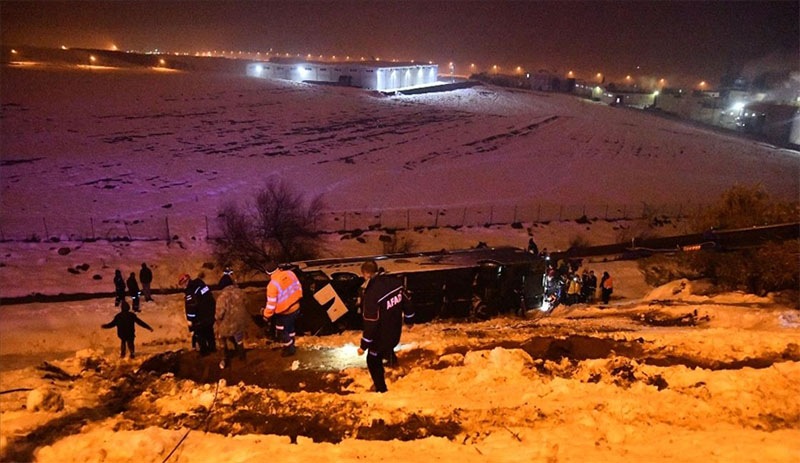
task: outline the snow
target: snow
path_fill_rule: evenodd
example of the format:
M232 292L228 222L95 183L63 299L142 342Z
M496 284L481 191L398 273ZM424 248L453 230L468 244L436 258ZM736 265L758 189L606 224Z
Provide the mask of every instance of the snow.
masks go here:
M189 351L181 294L156 294L140 315L155 331L137 330L137 359L119 360L115 331L99 329L116 313L110 297L68 302L8 305L0 308L0 446L36 461L162 461L178 446L169 461L358 461L391 458L398 461L687 461L795 462L800 454L800 316L774 299L737 293L712 294L701 281L677 281L658 288L649 287L634 262L584 261L584 267L613 274L616 288L610 306L584 305L561 307L545 319L501 317L477 323L434 322L405 329L398 353L401 368L387 369L388 393L370 393L371 379L355 349L361 333L299 337L299 350L336 352L332 365L317 365L300 357L275 374L304 374L348 379L342 391L295 392L240 383L200 384L169 372L150 377L141 365L163 353ZM271 175L291 179L310 192L324 193L332 209L470 205L544 199L557 203L703 200L736 183L761 182L773 194L797 198L799 154L632 111L624 111L558 96L483 87L434 95L381 98L355 90L258 81L214 73L165 73L125 69L80 70L40 65L2 68L2 161L42 158L26 163L2 163L2 229L67 219L85 217L154 220L167 209L181 242L0 242L0 295L111 292L113 270L136 271L144 261L154 270L154 289L173 289L180 272L198 273L211 258L197 215L213 215L222 200L246 197ZM468 248L477 244L526 246L529 233L550 250L564 249L579 235L596 244L612 243L634 223L597 220L588 225L571 222L407 231L417 250ZM357 240L333 233L322 238L328 256L355 256L381 253L380 231L368 231ZM247 431L287 416L286 426L330 424L329 436ZM684 233L685 222L675 221L656 232L667 235ZM128 388L138 392L119 405L103 402ZM69 377L47 377L39 367L46 360ZM64 405L33 411L49 397L60 397ZM264 349L264 339L248 338L248 350ZM35 430L38 439L27 453L20 447ZM688 325L649 323L653 320L690 319ZM207 281L217 281L220 268L206 269ZM248 424L237 413L266 417ZM88 271L66 272L87 263ZM266 156L272 150L291 154Z

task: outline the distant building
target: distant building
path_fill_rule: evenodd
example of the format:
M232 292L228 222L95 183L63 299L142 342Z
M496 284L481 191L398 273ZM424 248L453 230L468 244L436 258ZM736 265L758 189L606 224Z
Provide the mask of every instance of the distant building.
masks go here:
M657 93L652 91L614 90L608 89L599 94L599 100L612 106L622 106L643 109L651 107L655 104Z
M763 102L755 102L744 105L737 119L737 129L746 132L762 135L771 143L782 146L791 145L800 146L800 109L796 106Z
M550 92L554 92L565 91L562 79L558 74L544 69L541 69L535 73L528 74L529 83L532 90Z
M247 75L256 78L289 80L296 82L310 82L342 85L382 91L393 91L435 84L438 82L438 65L432 64L398 63L377 61L335 62L317 62L292 59L274 58L266 62L255 62L247 65Z

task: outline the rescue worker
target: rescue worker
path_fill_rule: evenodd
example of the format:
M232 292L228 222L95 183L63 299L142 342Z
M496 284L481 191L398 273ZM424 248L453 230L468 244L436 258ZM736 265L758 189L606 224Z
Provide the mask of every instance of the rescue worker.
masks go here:
M233 271L230 267L226 267L221 278L218 283L218 289L222 289L228 286L235 284L232 277Z
M140 299L139 301L140 290L136 278L135 273L131 272L129 277L127 281L127 286L129 294L132 300L132 307L134 312L140 312Z
M387 391L383 362L384 358L390 359L395 347L399 344L404 319L407 324L413 324L414 314L408 301L402 281L399 277L379 272L377 264L374 260L368 260L361 265L362 276L367 280L362 299L362 311L364 327L358 354L362 355L367 352L367 366L373 381L374 387L376 392L382 393Z
M295 340L296 334L295 327L300 307L300 301L302 297L302 286L294 272L287 269L282 269L274 262L269 262L266 266L266 273L270 278L266 290L266 305L262 312L263 318L267 321L274 318L276 334L282 346L282 357L292 356L296 353Z
M216 303L213 295L210 289L201 278L192 279L188 274L183 274L179 279L179 285L185 287L185 312L189 330L194 335L193 340L197 341L200 355L204 356L216 351L216 346L214 332L214 327Z
M215 332L223 347L223 356L219 364L221 370L227 366L230 359L228 347L228 342L232 343L233 348L240 360L245 360L246 356L243 342L246 331L250 321L250 316L246 309L244 292L237 286L231 277L231 273L226 268L226 272L220 280L218 286L220 290L216 299Z

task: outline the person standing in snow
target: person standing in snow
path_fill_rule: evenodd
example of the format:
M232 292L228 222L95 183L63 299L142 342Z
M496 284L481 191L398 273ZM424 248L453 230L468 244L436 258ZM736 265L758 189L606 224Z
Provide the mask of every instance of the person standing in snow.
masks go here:
M233 271L229 266L224 269L223 275L220 279L217 286L220 290L228 286L235 284L232 278Z
M607 305L609 303L610 297L613 292L613 281L611 277L607 271L604 271L600 282L601 296L602 302Z
M538 255L539 253L538 245L537 245L534 240L533 237L529 238L528 247L528 252L534 255Z
M266 321L274 317L276 333L282 345L282 357L292 356L296 353L295 340L295 325L299 312L302 295L302 286L294 272L282 269L273 261L266 264L266 272L270 279L266 291L267 303L261 314Z
M223 347L223 356L219 364L220 368L224 369L230 360L228 346L229 341L233 344L233 348L240 360L244 361L246 357L243 341L250 320L250 316L246 309L244 292L236 285L231 276L232 272L228 268L218 284L220 291L216 299L215 332Z
M117 328L117 335L121 342L120 347L120 358L124 358L126 354L126 349L130 352L129 356L132 360L135 356L135 346L134 342L135 336L135 324L138 324L144 328L153 331L153 329L145 322L138 318L135 314L130 312L130 307L124 297L122 298L120 312L116 314L113 320L106 324L100 325L104 329Z
M113 280L115 288L115 307L120 306L121 301L125 299L126 286L125 281L121 273L121 270L117 269Z
M153 300L151 296L151 290L150 286L153 278L152 272L150 268L148 268L146 263L142 263L142 266L139 273L139 279L142 284L142 292L145 301L149 302Z
M379 272L377 264L374 260L368 260L361 265L361 272L366 281L362 299L363 333L358 352L360 356L367 352L367 364L376 392L383 393L387 391L383 358L391 358L395 347L399 344L404 319L408 325L413 324L414 314L407 299L403 282L399 277Z
M595 276L594 270L590 270L589 272L586 293L587 291L587 303L594 303L596 297L597 283L598 285L596 274Z
M136 278L135 273L131 272L129 277L127 281L127 286L129 294L132 300L133 312L140 312L140 303L139 299L140 291Z
M214 297L210 289L201 278L192 279L188 274L183 274L179 279L178 285L185 287L185 312L189 330L193 335L193 343L196 339L199 348L199 352L202 357L216 351L214 327L216 304Z

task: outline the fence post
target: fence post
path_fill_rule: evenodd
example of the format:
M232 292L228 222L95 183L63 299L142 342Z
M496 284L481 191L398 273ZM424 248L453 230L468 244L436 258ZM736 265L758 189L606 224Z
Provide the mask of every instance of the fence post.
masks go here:
M210 238L209 228L208 217L204 215L206 232L206 240L209 240Z
M407 209L407 225L406 230L410 230L410 209Z
M512 223L513 224L517 223L517 206L515 203L514 209L514 213Z
M605 207L605 220L608 220L608 210L609 206L607 204Z
M93 219L94 218L90 217L90 223L91 235L91 239L94 240L95 238L95 233Z
M44 226L45 234L44 238L45 240L49 239L49 233L46 222L46 218L44 217L42 217L43 224Z
M344 211L343 214L343 231L347 232L347 211Z
M462 221L462 227L464 227L465 226L466 216L467 207L465 206L463 210Z
M439 209L436 209L436 214L434 222L434 228L438 228L438 221L439 213Z
M493 219L493 205L491 205L490 208L490 216L488 225L492 225Z
M123 223L125 227L127 235L128 235L129 240L132 240L132 236L128 227L128 225L127 221L123 220Z
M559 221L562 221L563 209L563 204L560 205L559 214Z
M167 243L171 243L171 235L169 227L168 216L165 216L166 237L166 239Z

